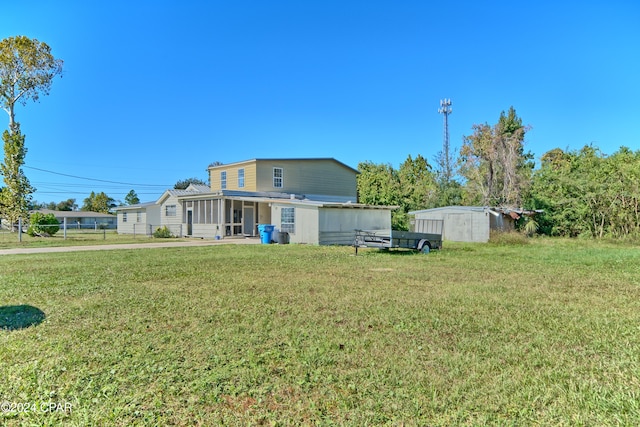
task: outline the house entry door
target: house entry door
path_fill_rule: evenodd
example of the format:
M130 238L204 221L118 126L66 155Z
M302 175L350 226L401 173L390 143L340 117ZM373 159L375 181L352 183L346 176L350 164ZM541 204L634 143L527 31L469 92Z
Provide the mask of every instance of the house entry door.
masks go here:
M192 235L193 223L193 212L192 210L188 210L187 213L187 235L191 236Z
M245 206L243 210L243 234L253 236L254 234L255 221L254 216L254 211L253 207L249 207Z

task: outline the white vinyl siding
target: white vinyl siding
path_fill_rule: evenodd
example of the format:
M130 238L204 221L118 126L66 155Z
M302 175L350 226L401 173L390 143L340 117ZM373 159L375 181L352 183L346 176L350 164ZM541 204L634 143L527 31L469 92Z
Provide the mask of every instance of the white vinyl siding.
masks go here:
M357 199L356 177L357 172L332 160L257 160L257 181L256 191L276 191L304 195L311 199L316 197L320 200L345 202L350 201L355 203ZM276 174L282 173L281 177Z

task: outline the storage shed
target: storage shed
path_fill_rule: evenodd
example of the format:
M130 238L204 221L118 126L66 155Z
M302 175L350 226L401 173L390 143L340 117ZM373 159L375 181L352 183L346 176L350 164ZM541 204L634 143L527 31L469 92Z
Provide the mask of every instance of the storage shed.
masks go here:
M463 206L449 206L445 207L409 212L413 222L423 219L439 219L444 220L443 240L466 242L488 242L490 237L490 230L511 231L515 230L515 222L521 215L529 213L529 211L501 208Z

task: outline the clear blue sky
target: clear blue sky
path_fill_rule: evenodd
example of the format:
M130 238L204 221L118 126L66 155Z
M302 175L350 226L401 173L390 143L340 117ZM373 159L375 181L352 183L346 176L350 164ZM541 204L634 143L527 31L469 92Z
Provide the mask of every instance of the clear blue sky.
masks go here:
M537 158L554 147L577 149L590 142L609 155L622 146L640 149L640 4L637 0L581 1L350 1L346 0L236 1L85 1L30 0L2 2L0 38L22 34L49 43L55 56L64 60L64 77L55 81L50 96L16 110L28 146L25 173L38 190L33 197L41 203L75 197L80 205L91 191L103 191L119 201L133 188L143 201L152 201L178 180L194 176L206 180L205 167L213 161L230 162L261 157L333 157L355 168L362 160L397 166L409 156L424 155L430 162L442 147L443 119L437 111L440 99L451 98L454 106L450 121L451 148L459 148L474 123L496 123L500 113L513 105L524 123L533 127L525 143ZM60 174L125 183L117 184L68 177Z

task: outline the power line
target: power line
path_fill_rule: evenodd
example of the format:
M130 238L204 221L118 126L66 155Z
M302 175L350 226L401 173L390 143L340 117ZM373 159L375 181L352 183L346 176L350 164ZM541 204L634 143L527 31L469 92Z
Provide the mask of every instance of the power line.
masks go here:
M87 193L86 192L70 191L38 191L38 194L69 194L69 195L73 194L82 195L86 195ZM141 195L156 195L159 193L151 193L144 192L140 193L136 193L136 195L140 196Z
M96 190L96 185L99 185L100 189L107 191L116 191L127 192L133 187L128 186L109 184L97 184L93 183L83 184L54 184L43 181L31 181L31 184L35 186L38 192L42 192L43 190L60 191L85 191L87 192ZM146 187L136 187L139 191L156 192L161 192L170 188L166 187L165 189Z
M36 170L53 174L63 176L79 179L115 184L133 186L139 186L154 187L165 188L165 189L170 187L169 185L157 184L141 184L121 182L106 180L91 178L84 177L62 173L34 167L26 166L22 166L25 168Z

